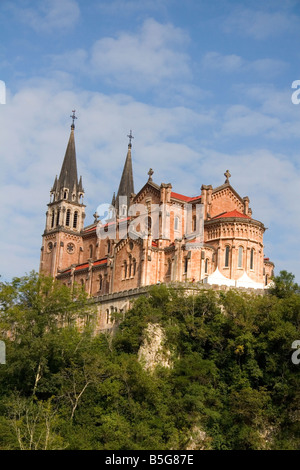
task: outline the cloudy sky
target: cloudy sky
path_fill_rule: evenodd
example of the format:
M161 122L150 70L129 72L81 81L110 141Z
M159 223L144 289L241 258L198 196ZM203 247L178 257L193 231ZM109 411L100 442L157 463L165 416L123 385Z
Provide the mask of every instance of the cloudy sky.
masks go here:
M265 235L265 255L275 262L277 274L282 268L292 272L300 283L300 164L300 107L297 90L292 88L293 81L300 80L300 0L97 0L0 0L0 79L6 84L6 104L0 104L0 142L2 221L0 252L0 275L6 280L38 269L41 243L50 188L60 170L70 132L70 113L74 108L78 117L75 130L78 172L83 178L87 208L86 224L93 223L92 215L99 204L110 202L113 192L117 190L127 150L129 130L133 132L133 167L136 193L146 181L149 168L154 168L153 180L158 184L172 182L173 191L192 196L199 195L202 183L217 186L225 182L224 171L230 169L232 185L242 197L248 195L254 218L262 221L268 229Z

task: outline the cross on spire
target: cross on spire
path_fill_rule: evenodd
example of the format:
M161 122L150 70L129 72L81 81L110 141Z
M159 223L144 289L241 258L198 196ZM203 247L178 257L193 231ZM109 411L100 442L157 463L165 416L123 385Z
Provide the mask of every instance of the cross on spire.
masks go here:
M226 172L224 174L225 178L226 176L225 184L228 183L229 183L229 179L231 176L230 172L228 171L230 170L226 170Z
M129 145L131 148L132 143L131 145L131 140L134 138L132 134L132 130L131 129L129 135L126 136L129 138Z
M154 173L154 172L151 167L148 172L149 179L148 180L148 181L152 181L152 176Z
M72 110L72 112L73 114L69 116L72 118L72 122L71 129L75 129L74 120L78 118L75 116L75 110Z

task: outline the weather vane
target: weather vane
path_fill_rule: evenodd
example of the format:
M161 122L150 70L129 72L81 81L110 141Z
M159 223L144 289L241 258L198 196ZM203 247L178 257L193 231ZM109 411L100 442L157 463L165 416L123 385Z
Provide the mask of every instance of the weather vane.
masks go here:
M72 112L73 114L69 116L72 118L72 122L71 129L75 129L74 120L78 118L75 116L75 110L72 110Z

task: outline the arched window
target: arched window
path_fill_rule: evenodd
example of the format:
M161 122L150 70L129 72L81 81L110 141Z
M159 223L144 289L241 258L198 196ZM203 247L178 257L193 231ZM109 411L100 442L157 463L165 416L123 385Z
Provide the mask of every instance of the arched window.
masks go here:
M127 265L127 261L124 261L124 279L128 278L127 277L127 272L128 266Z
M129 278L131 277L132 271L132 258L130 254L129 259Z
M133 276L135 276L136 272L136 259L133 259Z
M58 210L57 213L56 222L56 226L60 225L59 224L60 214L60 210Z
M152 220L151 216L149 216L144 219L145 229L148 233L151 231L152 225Z
M243 247L241 246L239 246L238 251L238 268L242 268L243 264Z
M231 247L227 246L225 248L225 267L229 267L229 260L230 252L230 248Z
M178 231L179 229L179 217L176 216L174 220L174 230Z
M64 191L64 199L67 199L67 191Z
M171 276L171 259L168 259L167 271L166 274L167 276Z
M250 269L253 270L254 268L254 250L252 247L250 254Z
M70 222L71 210L69 209L67 209L66 218L66 226L70 226Z
M188 270L188 257L185 257L184 262L184 273L186 274Z
M112 321L113 315L115 310L113 306L111 306L110 309L109 315L107 323L111 323Z
M103 278L101 274L99 277L99 291L103 290L102 289L103 283Z
M110 323L110 310L108 309L106 309L106 323Z
M73 228L77 228L78 215L78 211L76 211L74 212L73 223Z
M108 240L107 243L107 253L110 254L111 248L110 240Z
M192 230L193 232L196 231L196 216L194 215L192 219Z
M209 273L208 272L208 260L206 257L205 264L205 274Z
M52 213L51 228L53 228L54 227L55 213L53 210Z
M93 245L90 245L89 248L89 258L92 258L93 256Z

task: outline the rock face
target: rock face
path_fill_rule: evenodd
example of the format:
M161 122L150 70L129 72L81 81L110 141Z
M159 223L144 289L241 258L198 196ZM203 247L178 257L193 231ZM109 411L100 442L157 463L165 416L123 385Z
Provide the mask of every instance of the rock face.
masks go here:
M171 352L165 348L165 334L162 327L158 324L148 324L147 328L145 332L145 338L143 343L139 350L138 357L139 361L143 363L144 368L150 371L153 371L157 365L168 368L172 367Z
M210 443L211 439L207 436L206 432L204 431L200 428L196 426L191 430L191 434L190 436L187 444L185 448L185 450L209 450L210 448Z

